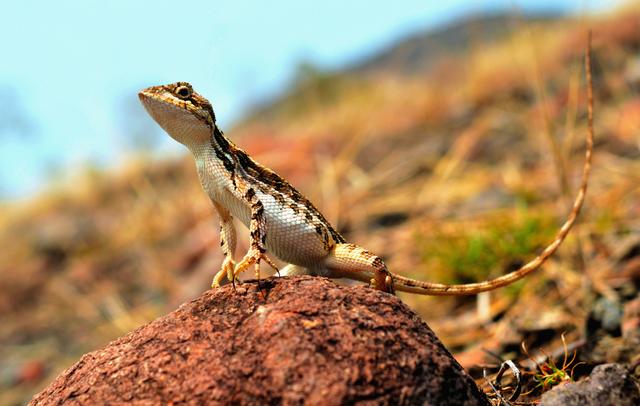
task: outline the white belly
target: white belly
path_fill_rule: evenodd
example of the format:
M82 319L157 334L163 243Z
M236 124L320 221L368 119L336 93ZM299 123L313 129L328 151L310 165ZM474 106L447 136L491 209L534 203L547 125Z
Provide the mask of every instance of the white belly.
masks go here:
M328 253L321 237L316 230L315 226L306 220L304 216L290 208L282 206L273 196L258 192L258 196L264 207L265 218L267 226L267 232L266 245L268 250L284 261L294 264L311 268L318 264Z
M257 191L257 195L264 208L264 216L266 224L266 244L267 251L285 262L311 268L318 264L327 254L322 238L317 232L314 225L306 221L304 217L297 214L290 207L283 207L273 196ZM234 217L238 218L245 226L250 227L251 213L247 202L242 201L229 191L220 195L220 203L229 209Z
M266 247L269 252L285 262L310 268L314 268L328 253L322 238L318 233L314 224L310 223L304 216L297 213L291 208L281 204L272 196L256 190L256 194L264 209L264 215L266 223ZM219 203L230 211L232 215L249 228L251 219L250 204L244 200L232 191L233 186L223 166L213 159L198 163L198 170L203 187L211 199Z

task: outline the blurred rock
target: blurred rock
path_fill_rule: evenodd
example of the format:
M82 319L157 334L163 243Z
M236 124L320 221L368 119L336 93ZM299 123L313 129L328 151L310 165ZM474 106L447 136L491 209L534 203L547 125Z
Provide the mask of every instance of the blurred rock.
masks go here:
M640 332L640 293L636 298L624 304L624 310L622 319L621 328L623 336L628 336L632 335L636 332Z
M45 373L46 369L45 365L42 361L38 360L31 360L33 361L26 362L20 369L16 378L16 383L34 383L40 381L43 377Z
M632 406L640 404L640 393L637 382L631 377L626 368L619 364L604 364L596 367L588 378L574 383L569 383L558 386L543 394L541 400L540 406L569 406L573 405L586 406L602 406L606 405L627 406Z
M634 363L640 361L640 354L637 353L640 346L640 330L635 330L622 337L601 336L592 348L585 351L582 357L583 360L590 363Z
M604 297L600 297L595 303L588 317L586 326L587 334L591 336L601 333L605 333L617 337L621 335L621 321L623 313L623 305L618 301Z
M602 298L597 301L587 322L588 343L587 349L582 356L582 360L589 363L613 363L632 364L640 361L640 356L637 351L640 346L640 295L635 299L619 305L615 302ZM605 328L609 324L609 329Z
M488 405L486 398L422 320L396 297L363 287L343 287L323 278L311 277L266 279L259 283L247 282L234 289L229 285L205 293L171 313L116 340L103 349L85 355L32 400L32 405L69 403L94 404L144 402L151 404L192 403L243 404L351 404L358 402L376 404Z

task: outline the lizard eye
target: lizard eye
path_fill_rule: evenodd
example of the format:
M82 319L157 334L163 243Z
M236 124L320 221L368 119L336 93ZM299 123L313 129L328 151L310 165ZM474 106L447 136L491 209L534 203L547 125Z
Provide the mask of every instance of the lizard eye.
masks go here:
M180 86L176 88L175 92L178 97L182 99L187 99L192 95L192 91L189 87L185 86Z

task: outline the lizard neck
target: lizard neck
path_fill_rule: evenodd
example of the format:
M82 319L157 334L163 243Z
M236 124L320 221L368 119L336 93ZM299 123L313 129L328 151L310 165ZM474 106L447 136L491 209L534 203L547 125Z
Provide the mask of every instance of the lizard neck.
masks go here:
M216 125L210 131L209 137L206 142L196 142L192 144L185 144L192 153L198 162L202 161L202 162L213 159L221 162L227 170L232 171L234 166L234 152L236 148L230 140L226 138Z
M201 182L211 197L213 192L212 185L225 185L229 182L230 186L235 186L236 168L236 148L234 144L224 136L222 132L215 125L211 130L208 142L201 142L191 145L187 145L194 156L198 172Z

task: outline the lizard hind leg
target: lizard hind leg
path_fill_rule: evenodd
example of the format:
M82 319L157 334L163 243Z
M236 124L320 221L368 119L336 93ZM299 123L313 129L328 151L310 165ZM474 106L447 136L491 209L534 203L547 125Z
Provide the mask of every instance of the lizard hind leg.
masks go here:
M381 258L359 246L352 244L338 244L333 247L325 261L324 265L328 272L327 276L333 278L348 278L370 283L372 287L378 290L393 294L394 290L392 277Z

